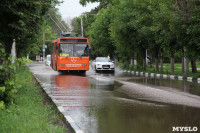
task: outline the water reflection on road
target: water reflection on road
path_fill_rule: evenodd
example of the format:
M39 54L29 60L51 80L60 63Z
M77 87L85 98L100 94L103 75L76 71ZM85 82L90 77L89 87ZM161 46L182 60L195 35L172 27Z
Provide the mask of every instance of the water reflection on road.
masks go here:
M125 90L121 88L122 85L116 82L113 84L109 84L104 86L98 85L99 81L98 77L95 81L90 83L91 84L90 89L90 94L95 95L97 101L91 100L90 103L90 107L93 111L93 114L98 122L98 129L94 128L95 132L102 133L125 133L123 132L130 133L167 133L172 132L172 127L177 126L199 126L200 118L199 109L185 106L166 104L140 100L134 97L130 97ZM111 75L103 75L109 77Z
M129 73L124 73L120 75L119 74L119 79L120 78L125 81L138 83L141 84L155 87L159 87L159 89L170 89L176 91L188 93L195 95L196 95L200 96L200 84L199 84L195 82L189 82L185 80L182 81L178 80L171 79L155 78L145 77L133 75Z
M89 125L90 124L89 120L90 118L88 112L90 111L88 110L89 104L89 78L86 76L82 75L78 75L72 74L74 75L57 75L51 76L51 85L52 95L57 101L64 109L66 113L66 115L70 115L76 122L81 128L85 129L85 124Z
M147 78L137 77L129 75L119 74L115 76L111 74L97 74L91 71L84 75L55 73L47 67L36 65L32 65L32 70L36 75L49 89L51 95L57 100L59 104L63 106L66 113L71 116L82 130L86 133L167 133L172 132L172 127L177 126L197 126L200 131L200 109L183 105L169 104L161 102L154 102L150 100L142 100L129 94L126 90L121 87L124 85L113 79L116 78L129 82L134 82L160 88L161 89L172 89L172 92L180 91L193 94L199 96L200 88L198 84L193 84L186 82L166 80L159 79L155 80Z

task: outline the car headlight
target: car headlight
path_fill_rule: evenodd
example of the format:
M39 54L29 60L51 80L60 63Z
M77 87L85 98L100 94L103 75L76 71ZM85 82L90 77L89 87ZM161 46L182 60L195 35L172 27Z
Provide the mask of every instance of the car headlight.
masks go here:
M97 64L97 66L100 66L100 64Z
M111 67L114 67L116 65L112 64L111 63Z

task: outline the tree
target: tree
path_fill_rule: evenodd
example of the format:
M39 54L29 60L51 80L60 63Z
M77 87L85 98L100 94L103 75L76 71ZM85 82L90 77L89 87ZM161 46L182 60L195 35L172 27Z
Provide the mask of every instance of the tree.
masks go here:
M86 4L90 2L92 3L97 2L101 3L100 4L98 8L100 9L105 8L107 8L108 4L112 3L112 0L79 0L79 3L84 6L88 5Z
M124 1L115 0L113 3L113 15L114 15L111 26L111 32L113 39L116 43L118 48L117 49L121 50L124 48L126 49L127 53L122 55L124 56L128 56L127 58L131 56L131 55L134 56L136 52L139 58L139 66L142 66L143 70L146 70L146 50L149 46L149 45L153 43L155 38L153 37L154 35L151 30L152 22L152 7L151 2L144 0L140 1L136 0L132 1L128 1L122 0Z
M22 51L21 47L25 48L23 50L27 48L26 45L30 43L30 42L35 36L38 33L42 19L45 14L51 6L52 5L57 3L59 1L55 0L51 0L45 1L47 0L35 1L28 1L20 0L12 1L2 0L0 6L0 18L1 16L2 20L0 23L0 30L1 28L0 35L0 41L3 45L7 54L7 58L10 52L13 38L14 39L16 39L17 45L16 44L18 53L19 52L23 52Z
M81 16L77 17L72 20L72 27L73 27L72 31L80 34L78 35L81 35L81 19L82 17L83 25L83 30L84 28L83 33L83 34L86 38L88 35L88 31L91 25L94 21L95 20L95 16L98 15L98 9L94 8L96 9L93 9L89 12L84 12Z
M189 57L190 60L191 58L192 72L197 72L196 65L196 58L199 54L198 49L199 51L199 33L200 33L198 24L199 22L199 12L200 2L198 1L180 0L173 0L173 5L174 9L176 12L177 13L182 30L182 32L178 32L178 33L180 40L178 41L182 42L184 49L185 53L185 57ZM186 67L184 73L187 74L188 74L189 70L188 65L186 64L182 66L184 66ZM183 37L184 35L184 39Z
M92 54L98 56L96 55L103 56L108 56L113 57L114 55L115 48L113 44L112 40L109 33L109 29L111 21L111 14L109 9L103 9L97 13L99 14L97 15L95 20L88 29L89 29L88 34L89 37L92 50Z

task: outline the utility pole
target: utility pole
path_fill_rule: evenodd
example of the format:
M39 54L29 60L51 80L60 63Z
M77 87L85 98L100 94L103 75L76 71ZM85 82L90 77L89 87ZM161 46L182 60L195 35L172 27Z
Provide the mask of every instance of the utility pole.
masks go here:
M81 17L81 35L83 38L83 25L82 14Z
M81 18L81 35L83 38L83 33L84 29L83 24L83 15L85 15L85 13L82 13ZM89 15L99 15L97 14L86 14Z

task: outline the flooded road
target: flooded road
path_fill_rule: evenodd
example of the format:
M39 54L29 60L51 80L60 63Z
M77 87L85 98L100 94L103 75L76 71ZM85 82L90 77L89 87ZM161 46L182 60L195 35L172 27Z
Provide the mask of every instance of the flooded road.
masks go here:
M131 75L118 71L115 75L111 74L97 74L91 70L84 75L59 73L54 71L50 68L40 63L33 63L28 65L31 71L32 71L45 87L49 95L55 99L57 103L63 107L66 114L71 116L71 117L84 133L167 133L172 132L173 127L196 127L200 130L200 84L175 80L155 79L143 77L139 77Z

